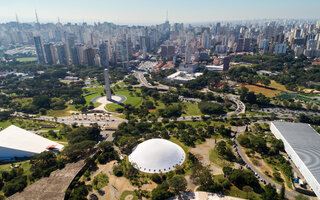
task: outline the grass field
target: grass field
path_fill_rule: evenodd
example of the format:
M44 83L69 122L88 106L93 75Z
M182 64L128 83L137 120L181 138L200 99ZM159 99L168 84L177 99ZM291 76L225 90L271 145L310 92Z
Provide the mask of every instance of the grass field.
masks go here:
M249 91L253 91L256 94L262 93L264 95L268 97L274 97L280 95L282 93L287 92L291 92L287 90L284 85L280 84L273 80L271 80L271 82L269 86L268 87L270 88L266 88L262 86L264 85L258 86L260 85L242 85L249 89ZM237 88L240 89L240 88L241 87Z
M11 122L7 120L8 121L1 121L0 123L0 127L2 127L4 129L13 124Z
M4 164L0 164L0 172L3 171L7 171L7 172L11 171L10 165L11 166L12 164L16 165L20 165L20 168L21 166L24 170L24 174L27 175L30 173L30 169L31 165L29 161L21 161L23 162L19 162Z
M85 93L82 95L91 94L84 97L86 101L86 104L89 105L89 104L94 98L102 96L101 95L101 93L103 93L105 89L104 87L97 87L93 88L87 88L85 89L89 92L87 93ZM97 103L96 105L98 105Z
M277 81L271 80L271 82L269 86L269 87L282 91L290 92L285 88L285 86L281 84L276 82Z
M186 107L184 112L186 113L182 114L182 116L201 116L202 114L199 108L198 109L198 104L195 104L184 102L183 103Z
M136 92L140 92L140 89L134 89L131 91L124 87L121 88L116 90L113 89L114 93L116 94L125 96L128 99L123 103L126 104L130 104L135 107L141 104L142 100L142 97L138 97L135 93ZM111 103L113 104L107 104L105 108L109 111L113 112L117 112L116 111L117 108L121 108L122 106L117 104Z
M243 86L249 89L249 91L255 92L253 93L257 94L261 93L267 97L274 97L282 93L281 91L275 89L275 90L270 89L254 85L245 85Z
M134 191L125 191L121 194L120 199L120 200L124 200L128 199L133 200L138 200L138 198L135 193ZM132 198L125 198L130 195L131 195L132 195Z
M210 154L209 157L210 161L222 168L225 167L233 167L234 163L220 158L220 157L215 149L211 149L213 150L210 150Z
M62 117L69 116L72 114L69 112L71 109L71 108L69 105L68 107L62 110L48 110L46 115L48 116L57 117Z
M37 57L25 57L23 58L17 58L16 60L20 62L32 62L37 61Z
M21 128L25 129L48 130L53 130L61 128L59 127L61 126L56 126L56 128L41 128L41 125L57 125L53 122L45 122L33 120L25 120L27 119L22 120L12 119L13 120L9 120L0 122L0 127L4 128L3 129L8 127L8 126L12 125L12 124Z

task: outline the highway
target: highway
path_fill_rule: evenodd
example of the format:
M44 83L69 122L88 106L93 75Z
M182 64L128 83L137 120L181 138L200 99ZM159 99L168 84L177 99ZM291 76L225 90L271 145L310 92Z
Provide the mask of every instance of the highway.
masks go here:
M152 86L146 79L144 76L144 74L147 72L137 71L133 71L134 76L135 76L140 83L140 85L135 85L135 87L139 87L144 86L150 88L154 88L160 90L169 90L169 87L165 85L162 85L160 84L156 86Z

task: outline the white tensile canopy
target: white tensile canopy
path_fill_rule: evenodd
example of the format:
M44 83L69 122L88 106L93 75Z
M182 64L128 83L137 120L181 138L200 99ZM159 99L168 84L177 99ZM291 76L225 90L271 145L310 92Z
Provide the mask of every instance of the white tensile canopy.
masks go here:
M129 160L134 167L143 172L150 173L163 173L168 172L175 169L176 165L182 165L184 161L186 156L184 151L181 147L174 143L170 141L162 139L150 139L136 146L133 151L129 156Z
M32 133L16 126L12 125L0 132L0 160L10 160L16 157L18 158L25 157L29 157L33 155L37 154L50 149L61 150L64 146L58 143L42 137L38 135Z

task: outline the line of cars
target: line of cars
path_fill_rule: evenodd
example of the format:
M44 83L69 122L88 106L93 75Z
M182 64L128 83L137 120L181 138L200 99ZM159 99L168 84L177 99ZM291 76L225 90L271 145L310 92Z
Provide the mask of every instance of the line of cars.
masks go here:
M241 160L241 162L239 163L241 166L241 170L244 166L245 167L249 170L252 171L257 179L264 184L268 183L263 179L261 178L259 174L252 169L243 159L240 154L238 150L238 146L236 142L236 133L235 133L232 139L233 143L233 148L237 155Z

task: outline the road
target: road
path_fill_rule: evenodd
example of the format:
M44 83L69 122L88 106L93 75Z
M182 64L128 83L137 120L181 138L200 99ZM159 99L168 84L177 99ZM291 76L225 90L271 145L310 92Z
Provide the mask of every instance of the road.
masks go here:
M144 76L145 72L137 71L133 71L133 73L137 79L140 83L140 85L136 85L133 87L139 87L144 86L150 88L154 88L160 90L169 90L169 87L165 85L162 85L160 84L156 86L152 86L146 79Z
M115 117L109 114L106 115L102 114L91 114L83 115L79 114L81 115L76 115L64 117L57 117L57 118L45 116L34 117L34 119L46 121L52 121L60 123L64 123L70 125L74 124L75 123L86 126L89 126L95 123L96 123L104 129L105 128L116 128L120 123L128 121L126 120L121 118Z

